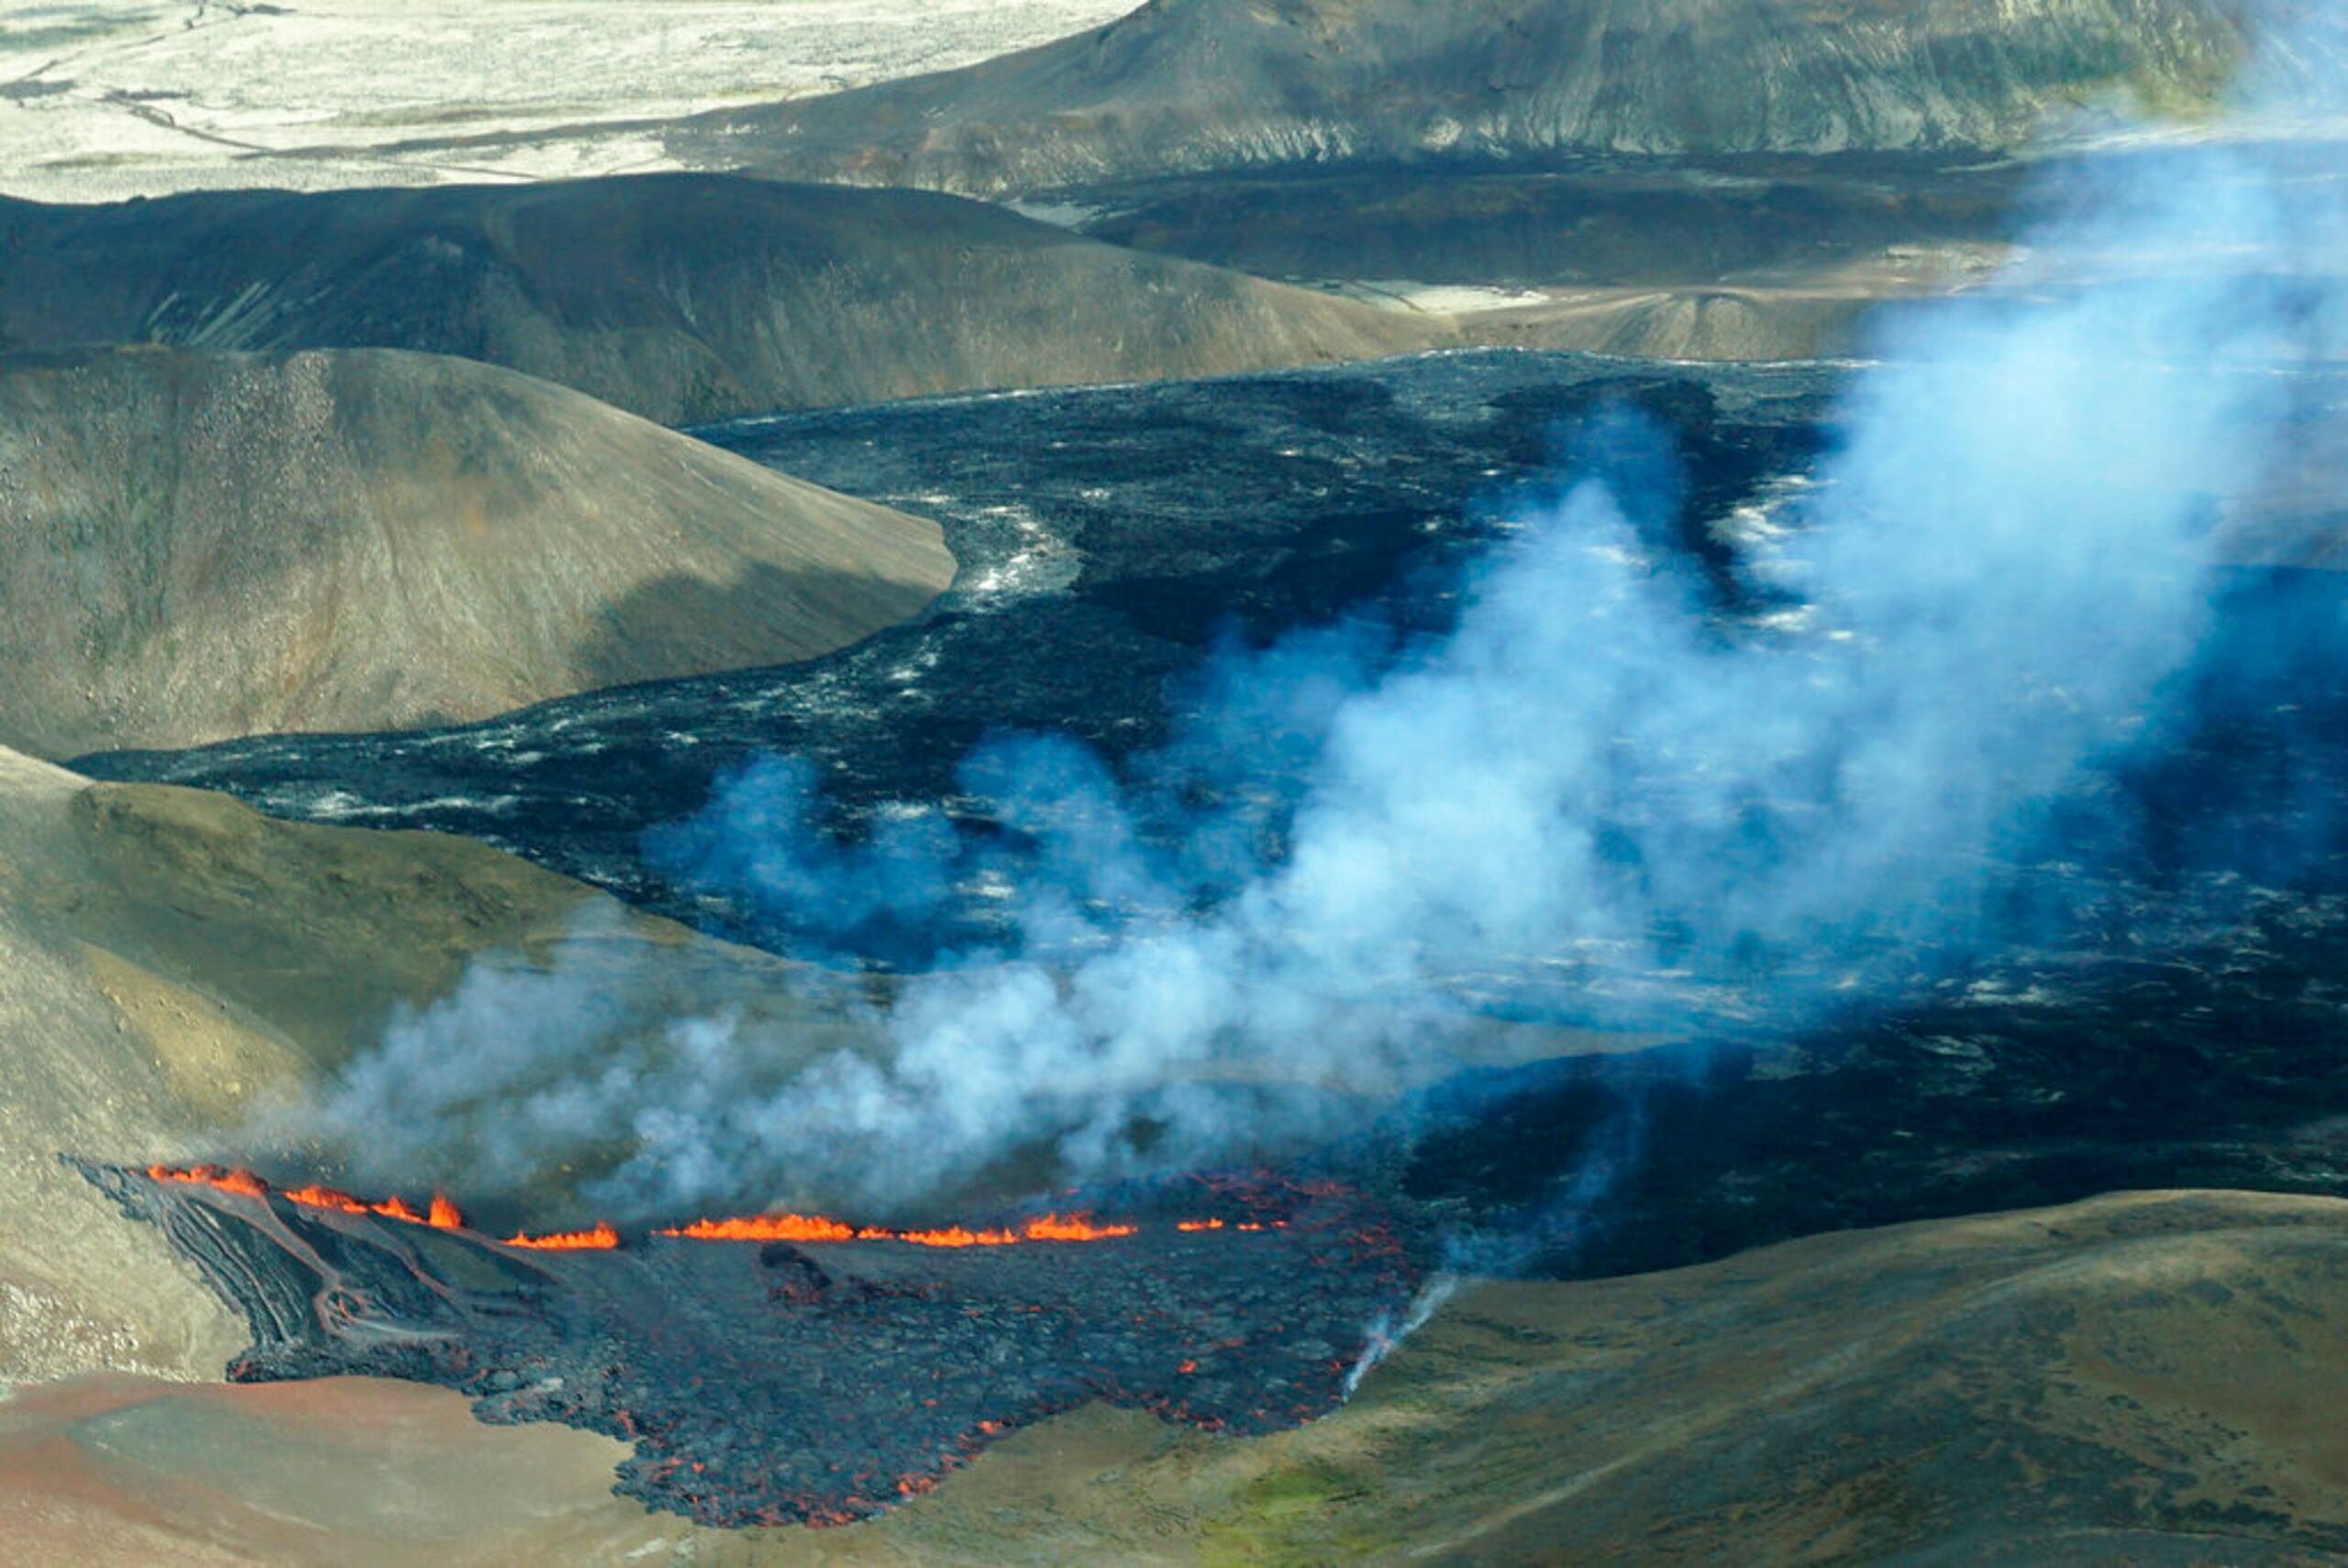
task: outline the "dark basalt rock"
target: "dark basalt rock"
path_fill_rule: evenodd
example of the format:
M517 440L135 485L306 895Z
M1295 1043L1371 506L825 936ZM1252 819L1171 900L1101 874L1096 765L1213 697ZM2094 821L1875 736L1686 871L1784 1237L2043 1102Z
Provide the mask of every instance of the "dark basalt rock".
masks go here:
M477 726L426 734L275 736L183 753L114 752L72 762L89 776L219 789L274 814L330 819L358 802L370 823L478 838L727 938L789 946L801 933L747 927L646 858L645 831L701 809L715 777L755 755L787 752L815 763L844 824L859 830L884 802L925 801L968 816L957 773L967 752L990 733L1063 733L1113 759L1159 745L1198 707L1195 671L1226 633L1254 643L1353 613L1387 617L1405 635L1442 631L1456 613L1459 573L1502 536L1494 522L1520 495L1539 505L1570 433L1625 407L1657 422L1689 459L1686 548L1718 575L1726 555L1707 529L1769 480L1813 460L1840 378L1832 366L1701 367L1625 363L1580 355L1482 351L1238 380L900 404L744 423L699 434L780 470L939 521L963 574L928 614L822 660L593 693ZM920 967L928 949L1003 940L991 900L969 899L890 960Z
M1224 627L1257 644L1353 608L1410 633L1442 631L1465 566L1495 544L1494 515L1541 502L1557 434L1627 404L1666 427L1687 459L1688 499L1673 539L1726 594L1737 581L1712 527L1831 442L1835 367L1665 367L1560 355L1479 352L1235 381L912 404L745 424L710 435L775 466L940 517L966 576L925 618L812 665L588 695L489 724L422 735L271 737L189 753L84 758L84 772L225 789L274 812L331 818L363 801L371 823L476 834L716 931L792 948L803 933L696 895L644 856L644 829L697 810L730 764L767 749L810 757L851 836L882 802L914 801L983 832L987 807L957 785L967 749L993 729L1070 734L1121 765L1196 717L1205 699L1191 676ZM2232 1187L2298 1192L2342 1191L2348 1077L2340 1068L2337 979L2348 957L2348 575L2264 568L2219 573L2203 648L2125 753L2101 759L1988 878L1996 936L1970 951L1915 952L1916 986L1829 1020L1719 1021L1677 1051L1573 1061L1479 1077L1396 1113L1389 1143L1338 1168L1390 1170L1403 1198L1496 1245L1488 1265L1573 1276L1671 1267L1817 1231L2067 1201L2118 1187ZM974 897L892 947L858 947L918 967L935 944L985 942L991 916ZM1541 1019L1575 998L1523 985L1498 999L1508 1016ZM2308 371L2309 407L2341 404L2336 372ZM2331 451L2317 427L2295 449Z
M1418 1276L1388 1215L1343 1188L1267 1180L1182 1190L1183 1213L1225 1219L1214 1231L1182 1231L1171 1207L1135 1214L1135 1234L1096 1242L942 1249L893 1241L763 1244L650 1235L605 1251L526 1251L481 1235L150 1178L144 1172L74 1163L131 1216L153 1222L250 1323L255 1343L227 1368L232 1381L270 1382L358 1374L455 1387L491 1422L559 1421L634 1442L616 1490L711 1525L848 1522L921 1492L996 1436L1096 1398L1210 1430L1263 1433L1333 1410L1379 1322L1405 1308Z

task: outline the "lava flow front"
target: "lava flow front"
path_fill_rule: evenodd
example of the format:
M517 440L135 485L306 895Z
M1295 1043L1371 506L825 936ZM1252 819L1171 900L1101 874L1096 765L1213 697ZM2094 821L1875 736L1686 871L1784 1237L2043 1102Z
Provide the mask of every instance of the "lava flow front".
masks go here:
M422 1215L396 1198L374 1203L316 1186L277 1191L249 1171L78 1166L132 1215L155 1222L250 1324L256 1343L227 1369L233 1380L265 1381L354 1374L401 1377L462 1389L485 1421L558 1420L633 1441L620 1489L709 1524L846 1523L920 1492L1001 1433L1092 1398L1130 1405L1213 1430L1261 1431L1314 1418L1335 1407L1375 1322L1403 1309L1418 1279L1388 1218L1357 1193L1268 1177L1192 1182L1111 1221L1077 1209L977 1226L899 1230L801 1214L703 1220L625 1240L613 1225L501 1240L470 1230L445 1198Z

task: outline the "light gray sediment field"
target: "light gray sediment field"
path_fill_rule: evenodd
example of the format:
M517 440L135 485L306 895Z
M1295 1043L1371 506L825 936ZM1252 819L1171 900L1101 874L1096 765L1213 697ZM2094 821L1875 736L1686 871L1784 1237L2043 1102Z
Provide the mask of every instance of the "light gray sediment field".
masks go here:
M51 200L107 200L192 189L267 185L298 189L603 174L666 166L649 124L730 104L789 98L968 63L1097 25L1129 8L1134 0L303 0L297 5L237 5L210 0L69 0L0 7L0 193Z

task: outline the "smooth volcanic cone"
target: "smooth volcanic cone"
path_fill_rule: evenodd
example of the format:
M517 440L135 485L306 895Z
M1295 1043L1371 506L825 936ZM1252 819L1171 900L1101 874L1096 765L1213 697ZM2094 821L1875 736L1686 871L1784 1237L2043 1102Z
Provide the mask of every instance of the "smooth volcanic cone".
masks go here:
M920 611L950 580L954 564L935 525L776 474L562 389L467 361L384 351L267 356L127 349L0 359L0 531L9 568L0 582L0 657L14 673L0 695L0 743L51 757L128 747L179 747L254 732L384 729L477 718L591 688L802 659L841 646Z
M478 359L559 382L665 424L968 391L1203 376L1376 357L1450 344L1448 326L1207 265L1120 248L993 205L926 192L858 190L683 173L553 183L325 193L222 192L95 207L0 202L0 343L24 348L148 341L224 348L399 348Z

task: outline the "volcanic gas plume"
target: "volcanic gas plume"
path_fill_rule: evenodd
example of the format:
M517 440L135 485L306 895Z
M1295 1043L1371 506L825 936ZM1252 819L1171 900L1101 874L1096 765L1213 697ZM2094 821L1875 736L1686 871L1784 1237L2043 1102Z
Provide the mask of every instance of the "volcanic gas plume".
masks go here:
M986 888L1013 934L898 979L869 1021L882 1047L824 1052L726 1014L675 1020L650 1051L618 1039L597 982L570 972L482 967L440 1006L404 1016L291 1131L346 1148L359 1169L500 1170L518 1186L596 1151L628 1151L589 1191L602 1208L654 1214L777 1191L806 1203L903 1206L1047 1145L1072 1180L1212 1165L1341 1132L1348 1085L1425 1086L1458 1070L1463 1038L1539 981L1545 1021L1688 1036L1802 1028L1831 1010L1889 1006L2007 940L2004 869L2074 857L2050 827L2056 805L2110 790L2099 768L2139 743L2202 650L2225 497L2256 493L2300 410L2274 361L2348 356L2347 221L2337 191L2271 149L2215 147L2148 164L2103 158L2055 177L2071 215L2029 237L2030 263L1996 289L1888 316L1833 419L1828 451L1732 518L1698 518L1730 564L1716 573L1689 558L1689 483L1653 430L1625 419L1586 429L1555 491L1504 500L1512 536L1464 584L1455 627L1406 636L1369 617L1234 654L1198 683L1199 710L1165 749L1113 766L1053 736L992 742L969 759L957 813L991 819L964 833L932 801L877 813L869 843L834 843L810 765L770 757L729 776L702 816L654 835L654 856L836 960L875 912L918 929L942 888ZM533 1050L511 1046L516 1017L531 1019Z
M1113 1220L1074 1209L982 1224L895 1229L798 1214L703 1219L624 1237L614 1224L498 1239L470 1229L443 1198L425 1217L396 1198L371 1201L317 1186L277 1190L249 1170L79 1167L129 1214L154 1222L250 1324L256 1343L228 1369L232 1379L255 1382L360 1373L460 1388L486 1421L558 1420L633 1441L620 1489L709 1524L846 1523L933 1486L940 1475L1004 1432L1091 1398L1138 1407L1209 1430L1263 1432L1335 1408L1418 1281L1390 1215L1345 1187L1265 1176L1193 1180L1120 1196L1135 1207Z

